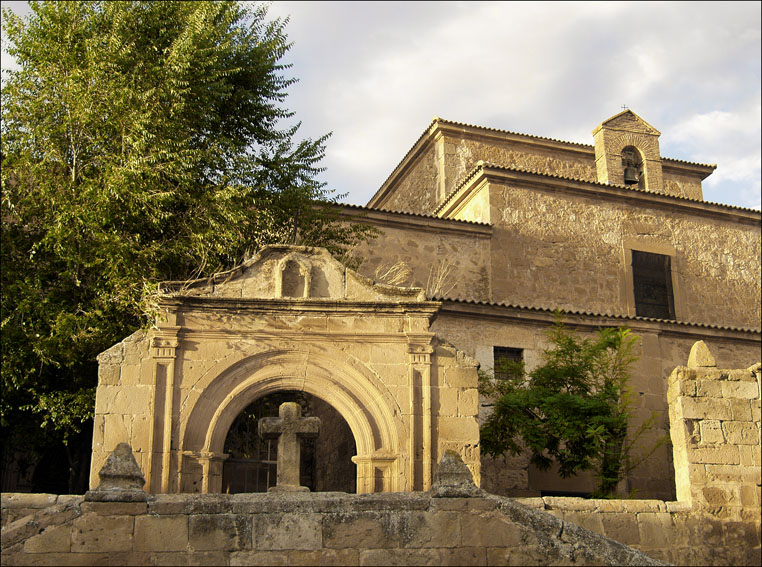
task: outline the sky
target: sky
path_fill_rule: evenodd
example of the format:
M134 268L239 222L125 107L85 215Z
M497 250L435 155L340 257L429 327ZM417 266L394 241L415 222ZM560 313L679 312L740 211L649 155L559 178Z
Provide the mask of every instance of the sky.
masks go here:
M592 129L626 106L661 132L660 147L663 157L717 165L717 170L704 181L704 200L759 209L761 168L761 11L759 2L306 2L272 1L269 17L290 18L285 30L293 44L283 61L292 65L286 73L300 80L290 88L286 105L302 123L301 136L315 138L330 132L321 178L347 203L366 204L436 115L448 120L592 145ZM2 2L3 6L22 11L26 3ZM3 53L3 68L11 65Z

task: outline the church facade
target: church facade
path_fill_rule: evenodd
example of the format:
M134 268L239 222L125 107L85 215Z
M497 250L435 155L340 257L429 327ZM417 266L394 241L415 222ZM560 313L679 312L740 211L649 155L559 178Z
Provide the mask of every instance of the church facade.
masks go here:
M640 337L638 359L631 385L636 404L633 428L655 412L661 412L646 444L669 432L666 380L675 367L684 364L693 343L704 340L722 368L746 368L760 359L760 212L703 201L702 182L715 167L661 157L658 131L628 109L595 128L591 146L434 119L366 207L345 206L342 215L379 227L382 235L355 251L364 261L357 273L345 269L321 250L272 246L238 269L192 285L167 284L157 329L128 338L100 356L91 484L107 455L119 441L130 441L152 492L224 492L225 436L239 413L260 397L282 391L304 391L332 406L348 424L355 450L357 492L426 490L443 451L457 450L483 488L505 495L584 494L592 490L592 478L561 479L552 471L533 470L522 457L490 459L478 454L478 418L489 412L489 400L478 400L476 367L489 372L500 358L521 359L530 368L538 364L555 311L563 310L566 324L584 334L603 326L627 325ZM671 447L665 446L626 479L625 491L637 490L640 497L675 499L675 483ZM405 277L385 281L394 265Z

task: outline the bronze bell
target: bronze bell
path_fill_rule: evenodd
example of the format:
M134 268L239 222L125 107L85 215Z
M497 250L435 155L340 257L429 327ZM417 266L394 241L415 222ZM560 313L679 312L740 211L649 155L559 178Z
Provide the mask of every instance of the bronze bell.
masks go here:
M624 167L624 184L629 185L638 184L639 180L638 170L634 167L630 166Z

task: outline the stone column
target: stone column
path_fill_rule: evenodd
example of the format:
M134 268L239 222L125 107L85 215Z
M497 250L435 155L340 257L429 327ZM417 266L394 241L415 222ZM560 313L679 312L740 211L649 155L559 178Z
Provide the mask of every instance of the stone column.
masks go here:
M176 325L176 313L172 308L165 310L164 319L152 340L152 358L154 394L154 417L151 429L151 452L148 457L147 472L149 491L165 493L170 492L171 448L173 414L176 350L178 346L178 332L180 327Z
M431 343L434 333L407 333L409 343L410 391L410 446L409 485L411 490L415 490L417 483L425 491L429 490L431 485L432 461L431 382L431 354L433 350ZM417 452L416 439L416 415L421 415L420 437L422 461L421 482L416 483L415 466L415 457ZM416 407L417 391L420 390L420 408Z

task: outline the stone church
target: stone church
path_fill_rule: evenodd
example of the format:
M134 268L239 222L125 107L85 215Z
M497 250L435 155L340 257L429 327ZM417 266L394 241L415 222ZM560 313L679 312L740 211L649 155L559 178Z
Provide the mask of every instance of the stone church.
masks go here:
M555 310L563 310L566 324L585 335L601 327L626 325L640 337L632 386L635 403L634 429L654 412L660 412L646 445L668 432L667 377L686 360L695 341L706 341L721 368L747 368L760 357L760 211L703 201L702 182L716 167L661 157L658 130L627 109L593 129L593 146L434 119L365 207L344 206L342 214L380 228L381 236L354 251L366 261L353 272L323 250L296 246L268 246L240 267L204 280L165 284L155 328L134 334L100 355L91 476L92 488L107 456L120 441L131 444L150 492L247 492L272 487L275 461L272 444L258 438L251 425L286 399L299 401L305 412L321 418L320 435L302 447L302 482L313 490L338 490L361 493L428 490L445 450L458 451L478 483L490 492L512 496L585 495L593 488L590 476L562 479L553 471L536 470L522 457L487 458L479 453L479 418L489 412L489 400L479 400L476 369L490 371L501 358L524 361L528 368L538 365ZM671 447L665 445L631 473L622 489L645 498L675 499L675 478Z

